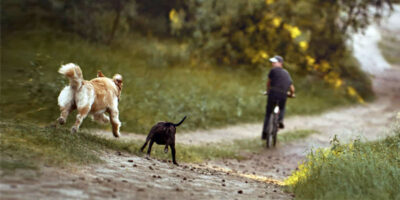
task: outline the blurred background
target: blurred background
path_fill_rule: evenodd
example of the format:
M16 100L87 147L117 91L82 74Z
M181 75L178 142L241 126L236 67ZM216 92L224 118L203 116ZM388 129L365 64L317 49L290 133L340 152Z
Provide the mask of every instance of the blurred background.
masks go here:
M57 73L59 65L73 62L81 66L85 80L95 78L98 69L109 77L116 73L123 74L124 84L120 106L120 118L122 122L122 130L145 134L156 121L177 121L187 114L190 118L182 125L185 130L204 129L239 123L262 122L267 98L261 94L265 90L268 70L272 67L268 62L269 57L280 55L285 58L285 67L292 74L299 98L288 103L288 115L318 113L333 107L365 102L374 99L369 76L360 69L358 61L353 57L353 48L348 42L354 34L363 32L371 23L375 23L391 10L396 0L361 0L355 1L335 0L153 0L1 0L1 89L0 112L1 118L14 121L24 120L44 124L52 123L58 116L57 96L68 80ZM391 62L399 62L391 49L398 39L389 38L382 46ZM82 127L92 127L94 123L87 119ZM75 118L73 113L68 120L71 125Z

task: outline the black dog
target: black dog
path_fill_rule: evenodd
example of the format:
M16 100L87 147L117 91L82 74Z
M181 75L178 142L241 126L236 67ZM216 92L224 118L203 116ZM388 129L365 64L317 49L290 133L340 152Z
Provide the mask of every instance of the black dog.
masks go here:
M173 163L177 165L178 165L175 158L175 139L176 127L182 124L183 122L186 118L186 115L180 122L176 124L169 122L159 122L155 125L153 126L148 135L144 144L141 148L142 153L144 149L149 141L150 141L149 147L148 148L147 155L150 156L152 146L154 142L155 142L160 145L165 145L164 153L168 153L168 146L172 147L171 148Z

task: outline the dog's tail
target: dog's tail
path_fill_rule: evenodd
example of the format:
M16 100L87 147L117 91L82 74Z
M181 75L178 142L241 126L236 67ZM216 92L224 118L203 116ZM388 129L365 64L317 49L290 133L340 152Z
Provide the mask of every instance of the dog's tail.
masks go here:
M180 125L184 122L187 117L188 116L184 116L184 117L179 123L175 124L172 124L176 127Z
M70 85L73 89L77 89L81 87L83 79L82 71L78 65L72 63L68 63L70 64L62 65L58 71L61 74L65 75L70 81Z

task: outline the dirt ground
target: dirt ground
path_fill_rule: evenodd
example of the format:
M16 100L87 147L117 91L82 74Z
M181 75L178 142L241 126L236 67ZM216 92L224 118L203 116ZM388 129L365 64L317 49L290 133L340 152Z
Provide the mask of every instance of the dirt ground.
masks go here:
M286 119L286 131L301 129L312 129L320 132L304 139L283 144L278 144L276 148L266 149L259 153L249 154L246 160L222 160L212 161L201 164L189 164L185 163L180 166L175 166L165 161L150 159L113 151L105 152L101 156L105 162L101 164L66 168L62 169L43 166L38 175L30 171L18 171L16 175L1 177L0 186L0 199L292 199L293 195L282 191L281 182L295 170L300 162L304 161L306 155L312 148L329 146L330 139L336 134L342 142L346 142L359 137L363 140L375 140L386 136L388 128L395 120L397 114L400 110L400 66L394 66L376 74L373 80L374 89L378 97L375 101L371 103L338 109L314 116L297 116ZM187 133L178 133L176 142L195 145L218 142L227 142L237 139L260 137L261 124L247 124L206 131L198 131ZM127 140L134 139L144 139L144 135L124 134L121 139ZM94 131L94 133L108 138L110 133L102 131ZM285 134L283 130L280 134Z

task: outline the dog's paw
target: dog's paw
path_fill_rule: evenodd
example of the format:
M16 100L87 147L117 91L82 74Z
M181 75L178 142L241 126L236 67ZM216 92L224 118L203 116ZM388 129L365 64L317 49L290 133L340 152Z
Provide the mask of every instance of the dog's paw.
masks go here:
M180 166L179 165L176 161L172 163L176 165L176 166Z
M168 148L165 148L164 151L164 153L168 153Z
M118 132L113 132L113 134L115 138L119 138L120 137L120 133Z
M57 118L59 119L57 120L60 125L64 125L65 123L65 119L60 117L61 118Z
M79 130L75 127L72 127L71 130L72 135L73 134L77 132Z

